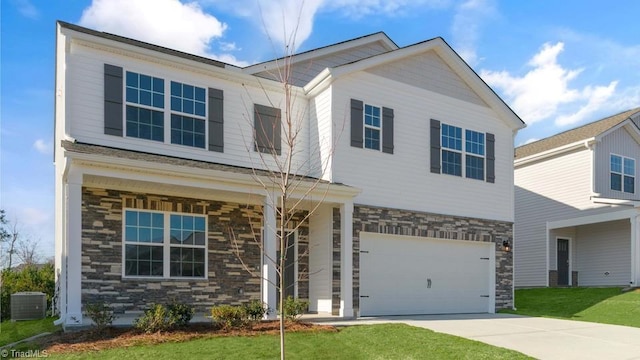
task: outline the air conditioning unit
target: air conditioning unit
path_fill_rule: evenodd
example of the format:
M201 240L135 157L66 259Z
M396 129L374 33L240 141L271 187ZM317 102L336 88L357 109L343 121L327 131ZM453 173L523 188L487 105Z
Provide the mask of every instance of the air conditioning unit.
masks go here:
M11 295L11 321L24 320L45 319L47 306L46 294L39 292L19 292Z

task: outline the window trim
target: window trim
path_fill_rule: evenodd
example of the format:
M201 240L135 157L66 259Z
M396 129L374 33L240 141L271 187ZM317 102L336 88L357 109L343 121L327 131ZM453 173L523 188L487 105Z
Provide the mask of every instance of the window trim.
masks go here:
M123 129L122 136L125 138L134 139L137 141L150 141L154 143L181 147L201 151L209 151L208 146L210 140L209 127L210 87L199 83L164 76L142 69L138 69L134 67L123 67L122 96L123 100L122 107L122 123ZM126 93L127 89L126 77L128 72L144 75L163 80L164 84L163 91L164 108L160 108L127 101ZM127 106L132 106L163 113L163 141L130 136L127 135ZM171 82L179 83L183 85L190 85L194 87L203 88L205 91L205 116L201 117L195 114L184 113L180 111L175 111L171 109ZM205 124L204 138L204 147L200 147L173 143L171 140L171 114L189 117L199 120L203 120Z
M480 131L455 125L449 123L441 122L439 135L440 143L440 173L446 175L485 182L487 182L487 131ZM443 130L446 125L448 127L461 128L461 150L459 150L449 147L444 146L442 142ZM443 152L447 151L460 154L461 158L461 175L450 174L445 172L443 162L445 158ZM484 135L483 152L483 156L466 150L467 136L467 131L470 131ZM467 156L471 156L482 159L484 165L483 170L483 177L480 179L467 176Z
M195 281L201 281L208 280L208 251L209 247L208 236L208 215L199 214L150 210L126 207L122 209L122 222L121 226L122 230L121 264L122 268L121 275L121 279L127 279L162 280ZM141 243L127 242L125 237L126 235L126 215L127 211L131 211L163 214L164 219L163 228L163 240L162 244L157 243L153 246L163 247L163 276L141 275L126 275L126 245L130 245L134 244L143 245L154 244L152 243ZM170 249L172 246L177 247L196 248L200 248L204 249L204 277L172 277L170 274ZM171 244L170 239L170 215L191 216L205 218L205 245L193 245Z
M370 150L380 152L382 152L383 144L383 122L384 118L383 111L384 107L369 103L363 102L362 113L362 123L363 127L362 132L362 148L366 150ZM367 106L378 108L379 112L379 127L372 126L366 124L366 110ZM377 149L373 148L366 147L366 132L367 128L379 131L379 145Z
M614 153L610 153L609 160L609 177L608 175L609 183L609 190L633 195L636 193L636 159L622 155ZM611 165L611 161L614 156L621 158L621 172L616 172L612 170ZM616 174L621 176L621 189L617 190L612 188L611 175ZM633 175L629 175L625 174L624 161L626 160L624 159L633 161L634 168L633 171ZM633 192L625 191L625 177L633 177Z

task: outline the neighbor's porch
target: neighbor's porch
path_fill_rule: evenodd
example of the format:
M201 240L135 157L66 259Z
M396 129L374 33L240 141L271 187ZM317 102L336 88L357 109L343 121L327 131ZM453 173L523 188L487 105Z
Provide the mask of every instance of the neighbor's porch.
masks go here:
M574 286L638 286L640 279L640 243L640 219L636 208L606 213L550 222L547 223L547 251L548 287Z

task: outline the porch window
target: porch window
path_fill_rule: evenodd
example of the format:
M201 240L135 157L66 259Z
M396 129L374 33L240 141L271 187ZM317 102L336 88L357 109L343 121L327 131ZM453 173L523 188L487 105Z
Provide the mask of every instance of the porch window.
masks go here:
M206 278L206 217L197 215L155 212L149 211L125 210L124 223L124 257L123 261L125 277L191 278Z
M621 191L628 193L635 193L635 159L617 155L611 154L610 159L610 186L612 190Z

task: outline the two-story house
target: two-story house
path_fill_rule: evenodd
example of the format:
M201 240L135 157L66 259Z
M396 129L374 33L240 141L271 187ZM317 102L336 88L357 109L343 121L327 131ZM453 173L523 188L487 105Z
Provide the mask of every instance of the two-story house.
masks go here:
M611 286L615 285L638 286L640 282L640 212L636 209L640 204L640 191L638 179L638 163L640 159L640 107L516 148L515 165L515 195L516 199L515 220L515 287L554 286Z
M91 302L108 302L120 317L132 319L151 304L174 300L190 304L201 314L215 304L242 304L260 298L272 309L276 308L276 273L271 260L277 258L277 192L259 186L288 152L282 114L296 114L303 123L292 156L296 174L306 176L290 194L302 204L285 275L287 294L309 300L309 311L340 316L490 312L512 306L512 255L508 250L513 238L513 139L523 122L440 37L400 49L382 32L294 55L291 60L294 105L285 104L282 84L273 76L283 69L282 58L244 68L59 21L57 28L55 126L56 205L56 268L61 322L68 326L88 324L82 308Z

